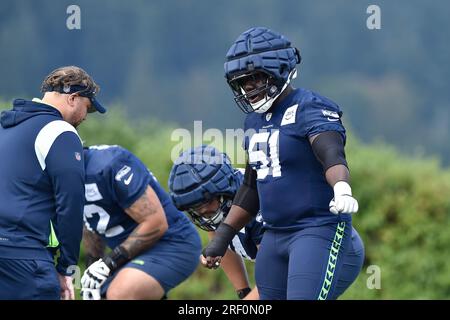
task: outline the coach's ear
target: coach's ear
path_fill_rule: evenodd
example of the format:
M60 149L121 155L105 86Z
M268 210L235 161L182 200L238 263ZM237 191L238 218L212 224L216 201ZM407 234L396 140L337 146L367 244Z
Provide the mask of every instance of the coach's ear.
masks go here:
M67 96L66 100L68 105L73 108L75 105L75 97L78 96L74 93L73 94L69 94L65 95Z

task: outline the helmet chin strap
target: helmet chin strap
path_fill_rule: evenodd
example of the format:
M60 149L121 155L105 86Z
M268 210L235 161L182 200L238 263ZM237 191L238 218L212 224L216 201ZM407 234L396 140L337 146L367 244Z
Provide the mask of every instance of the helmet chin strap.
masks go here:
M273 103L281 94L287 87L289 85L290 81L296 78L297 76L297 70L294 68L289 74L287 80L280 91L276 96L272 97L267 96L267 93L264 98L259 101L255 103L250 103L251 106L256 113L263 113L270 109Z

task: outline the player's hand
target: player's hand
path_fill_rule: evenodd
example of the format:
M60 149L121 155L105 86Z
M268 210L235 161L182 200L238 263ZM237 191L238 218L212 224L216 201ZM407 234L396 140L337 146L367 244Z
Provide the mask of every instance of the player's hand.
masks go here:
M72 277L70 276L65 276L58 273L58 278L60 285L61 290L60 293L61 300L73 300L75 299L74 286L73 288Z
M210 269L217 269L220 265L222 257L224 256L228 247L228 244L220 239L216 236L203 250L200 259L203 266Z
M86 269L81 280L81 284L83 289L87 288L88 289L99 289L109 276L110 274L110 268L104 263L102 259L99 259L91 265Z
M86 289L82 289L82 290L80 293L82 300L100 300L101 298L100 289L90 289L84 288Z
M202 254L204 258L204 262L201 261L204 266L211 269L213 268L215 269L220 266L221 259L225 254L227 250L229 244L237 232L233 227L224 222L223 221L215 231L214 237L203 250Z
M200 263L205 267L211 269L217 269L220 265L221 261L221 257L210 257L206 258L203 254L201 255L200 256Z
M358 203L356 199L352 195L351 187L347 182L343 181L339 181L333 186L334 192L334 198L330 201L329 206L330 212L335 214L346 213L356 213L358 210Z

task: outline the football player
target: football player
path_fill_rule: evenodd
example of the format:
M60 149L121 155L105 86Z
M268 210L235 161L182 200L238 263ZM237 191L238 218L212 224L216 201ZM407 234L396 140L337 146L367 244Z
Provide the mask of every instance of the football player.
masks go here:
M84 218L86 227L91 233L86 233L85 242L86 251L91 256L99 258L87 268L81 280L83 299L98 299L105 294L107 299L121 299L154 300L164 298L168 291L178 285L194 272L198 264L198 259L201 249L200 238L194 226L184 214L177 210L166 193L153 175L139 159L130 152L119 146L93 146L84 150L86 175ZM97 237L101 237L112 251L108 254L102 256L102 249Z
M193 222L201 229L207 231L210 239L214 237L215 231L230 209L234 197L243 179L243 174L241 170L233 168L228 156L213 147L205 145L190 149L181 154L172 167L169 178L169 188L171 197L176 207L180 210L187 212ZM240 299L258 299L258 293L256 287L251 290L243 259L254 261L263 233L263 223L259 214L243 227L232 240L221 262L222 268L235 289Z
M285 36L266 28L256 27L242 33L228 51L224 67L226 79L234 94L237 105L247 114L244 125L246 133L244 146L248 154L248 162L243 183L238 191L228 215L216 230L216 235L204 250L207 267L211 268L221 261L229 243L236 233L261 210L266 230L257 255L255 270L256 283L261 299L336 299L348 288L358 275L362 267L364 256L364 249L361 239L352 227L352 215L358 211L358 203L352 194L349 171L344 150L346 135L341 119L342 113L337 104L327 98L307 89L295 89L290 85L297 73L296 66L301 60L299 52Z

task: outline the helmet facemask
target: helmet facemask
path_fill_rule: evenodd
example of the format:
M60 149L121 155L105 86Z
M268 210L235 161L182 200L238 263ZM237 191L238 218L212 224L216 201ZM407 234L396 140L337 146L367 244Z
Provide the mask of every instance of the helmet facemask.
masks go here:
M195 206L186 210L190 216L193 223L201 229L207 231L215 231L219 225L224 219L228 213L230 209L232 204L232 200L221 196L219 200L219 206L217 210L212 214L208 218L196 211L201 207L207 204L208 202Z
M235 96L234 100L241 110L245 113L249 113L254 112L259 113L263 113L269 110L274 102L288 86L291 80L295 78L297 74L296 69L292 69L285 82L277 80L271 75L262 70L258 70L250 73L245 73L241 75L237 76L230 80L228 82ZM248 82L253 82L254 84L258 84L255 88L247 92L244 85ZM260 96L260 99L253 102L254 98Z

